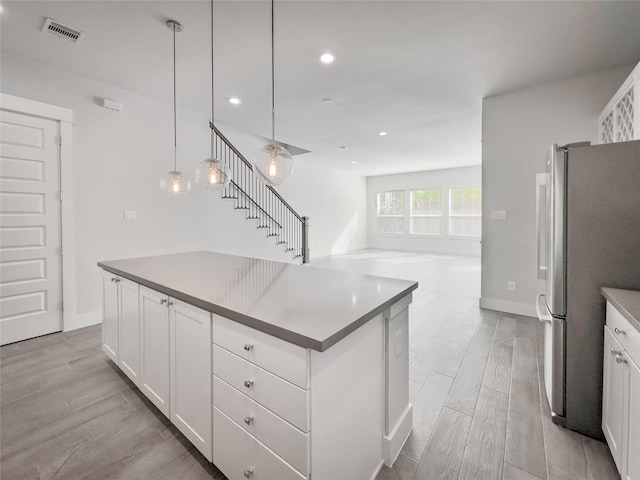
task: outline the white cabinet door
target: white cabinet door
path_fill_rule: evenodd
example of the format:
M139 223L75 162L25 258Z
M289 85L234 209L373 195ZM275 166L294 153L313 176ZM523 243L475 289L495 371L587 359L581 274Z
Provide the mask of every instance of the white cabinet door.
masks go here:
M138 284L126 279L120 278L118 283L119 309L119 365L121 369L135 384L139 386L140 348L140 332Z
M104 271L102 275L103 313L102 322L102 350L118 365L119 338L118 329L118 277L112 273Z
M170 419L178 428L198 449L208 460L212 462L212 387L211 352L212 348L211 327L211 314L202 310L174 299L170 299L170 364L171 392Z
M141 344L142 358L140 372L140 389L163 414L169 416L170 373L169 358L169 318L168 297L148 288L140 286L140 300Z
M625 480L640 480L640 368L627 355L628 381L628 401L629 401L626 420L625 424L629 427L626 448L627 455Z
M602 428L618 470L622 471L623 414L624 408L624 383L625 372L623 366L616 361L616 356L622 353L622 348L610 331L608 327L605 327L604 344L603 389L603 403Z

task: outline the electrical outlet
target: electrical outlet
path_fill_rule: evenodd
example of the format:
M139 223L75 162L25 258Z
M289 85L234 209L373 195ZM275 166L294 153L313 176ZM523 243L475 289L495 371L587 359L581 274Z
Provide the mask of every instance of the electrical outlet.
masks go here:
M507 288L508 291L516 291L516 282L514 281L508 281Z
M402 336L403 331L401 330L395 334L395 357L399 356L402 352L403 348L403 334Z
M136 221L137 219L137 212L135 211L124 211L124 220L127 221Z
M495 210L491 211L491 219L496 220L506 220L507 218L507 211L505 210Z

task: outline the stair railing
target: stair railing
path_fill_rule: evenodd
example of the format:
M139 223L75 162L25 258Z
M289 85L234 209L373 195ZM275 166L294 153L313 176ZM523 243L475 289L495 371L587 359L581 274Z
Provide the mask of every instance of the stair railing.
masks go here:
M265 229L268 237L276 238L276 244L284 246L286 252L293 252L294 258L301 258L303 263L309 263L308 230L310 218L299 215L274 188L261 181L255 173L252 165L230 142L215 125L210 122L210 126L214 134L214 150L216 157L223 161L230 170L232 179L229 184L222 192L222 197L234 200L236 209L247 211L247 219L256 219L259 229Z

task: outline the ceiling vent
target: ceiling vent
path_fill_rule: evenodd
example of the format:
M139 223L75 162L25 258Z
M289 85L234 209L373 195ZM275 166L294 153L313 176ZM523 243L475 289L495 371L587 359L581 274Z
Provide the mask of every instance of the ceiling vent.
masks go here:
M75 44L79 43L85 35L85 32L65 26L47 17L42 28L42 32L47 32L61 38L68 40Z

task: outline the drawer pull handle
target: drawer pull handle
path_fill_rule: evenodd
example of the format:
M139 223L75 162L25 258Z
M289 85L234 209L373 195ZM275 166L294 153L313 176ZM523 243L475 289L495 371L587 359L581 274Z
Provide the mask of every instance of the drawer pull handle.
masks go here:
M619 354L617 354L616 357L616 362L619 364L623 363L626 364L627 362L627 360Z
M254 382L253 380L245 380L244 382L244 386L247 388L251 388L253 386Z
M244 470L244 474L245 478L250 479L254 472L254 467L250 467Z
M244 347L243 347L245 351L251 351L253 348L254 347L253 344L245 344Z
M614 331L616 334L620 334L625 335L627 331L623 330L620 329L616 327L615 326Z
M619 355L623 352L620 351L617 351L613 348L615 347L611 347L611 354L615 356Z
M254 421L254 417L251 415L249 416L244 417L244 422L248 425L249 425Z

